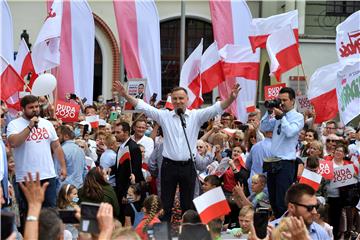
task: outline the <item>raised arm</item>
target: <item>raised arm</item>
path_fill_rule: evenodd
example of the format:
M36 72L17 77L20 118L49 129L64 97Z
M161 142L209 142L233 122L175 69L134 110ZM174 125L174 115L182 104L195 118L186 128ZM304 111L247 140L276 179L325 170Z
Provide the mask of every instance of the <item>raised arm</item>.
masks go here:
M135 107L137 105L138 101L139 100L134 97L128 94L126 90L122 84L118 81L117 81L113 83L113 88L117 91L118 91L121 96L123 97L131 104Z
M234 85L228 98L222 101L221 102L220 104L222 109L224 110L229 107L232 103L237 97L239 92L241 89L239 84L238 83Z

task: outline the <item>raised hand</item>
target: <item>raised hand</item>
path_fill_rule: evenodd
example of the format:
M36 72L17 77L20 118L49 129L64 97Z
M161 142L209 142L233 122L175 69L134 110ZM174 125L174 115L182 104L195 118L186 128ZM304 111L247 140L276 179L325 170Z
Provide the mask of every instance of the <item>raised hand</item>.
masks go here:
M241 89L240 85L237 83L233 86L233 87L230 94L231 98L236 99L238 95L238 94Z
M115 81L113 84L113 88L117 91L118 91L121 96L124 97L127 95L127 92L125 88L119 81Z
M49 184L48 182L44 183L41 187L40 181L39 172L36 172L36 180L34 181L30 172L27 177L25 176L24 178L25 182L20 182L20 186L27 200L29 207L33 205L42 207L41 206L44 200L45 194L46 189Z

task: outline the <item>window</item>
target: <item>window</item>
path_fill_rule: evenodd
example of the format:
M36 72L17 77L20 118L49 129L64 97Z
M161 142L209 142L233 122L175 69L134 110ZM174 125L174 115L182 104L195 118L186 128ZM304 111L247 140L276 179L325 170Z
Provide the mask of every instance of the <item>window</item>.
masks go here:
M326 1L326 15L329 16L348 16L360 9L360 2L358 1Z
M174 20L165 21L160 24L161 52L162 89L163 99L166 99L166 96L174 86L179 85L180 73L180 67L179 69L180 61L180 19L172 19ZM185 45L185 60L190 55L200 42L202 37L205 51L209 45L213 43L213 35L211 23L202 20L191 18L186 18ZM212 93L203 94L204 103L212 103Z

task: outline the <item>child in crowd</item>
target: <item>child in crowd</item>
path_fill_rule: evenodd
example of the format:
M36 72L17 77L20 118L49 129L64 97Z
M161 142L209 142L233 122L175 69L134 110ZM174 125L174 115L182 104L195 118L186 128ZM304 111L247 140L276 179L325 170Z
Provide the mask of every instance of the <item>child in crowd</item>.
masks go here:
M147 229L151 227L152 225L156 223L160 223L160 221L159 217L162 213L162 205L160 199L157 195L149 195L144 201L143 206L143 210L145 214L143 218L136 228L135 230L137 233L141 238L141 239L146 240L148 239L147 233Z
M215 175L209 175L205 177L204 182L202 186L203 191L206 192L217 187L221 186L221 180Z
M211 237L214 240L221 240L221 232L223 225L223 221L224 217L222 218L218 218L211 220L208 224L209 229Z
M78 204L77 203L79 200L78 195L78 191L74 185L68 184L64 184L61 188L58 195L57 202L57 207L60 209L74 210L72 209L78 210L79 208ZM72 235L73 240L78 238L78 231L76 227L72 224L65 224L65 230L68 230Z
M246 238L247 234L249 234L251 223L252 225L253 219L254 211L253 207L248 205L249 206L245 206L240 210L239 217L239 222L240 228L234 228L229 231L231 235L232 235L237 238L244 237Z
M143 212L141 211L142 207L141 194L141 188L140 184L134 184L129 186L127 193L127 199L128 203L126 205L124 214L125 216L125 227L132 226L133 226L134 229L140 222L144 216Z
M333 233L333 227L331 226L326 222L325 221L327 213L327 211L324 204L320 204L318 210L317 208L317 213L314 220L315 220L315 222L322 226L325 229L329 236L331 240L335 239L334 238Z

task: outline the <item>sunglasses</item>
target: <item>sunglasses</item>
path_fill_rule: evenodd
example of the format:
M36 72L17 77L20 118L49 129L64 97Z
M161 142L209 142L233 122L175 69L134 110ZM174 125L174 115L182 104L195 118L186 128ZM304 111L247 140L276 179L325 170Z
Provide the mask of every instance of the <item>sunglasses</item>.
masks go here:
M240 138L234 138L235 141L242 141L244 139Z
M319 208L320 204L312 205L306 205L294 202L290 202L293 204L304 207L304 209L305 207L307 211L310 212L315 208L317 210Z
M203 146L197 146L197 148L203 148Z
M334 142L338 142L340 140L327 139L326 141L327 143Z

